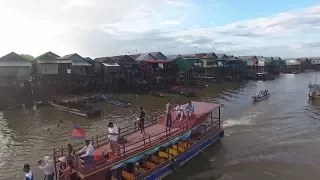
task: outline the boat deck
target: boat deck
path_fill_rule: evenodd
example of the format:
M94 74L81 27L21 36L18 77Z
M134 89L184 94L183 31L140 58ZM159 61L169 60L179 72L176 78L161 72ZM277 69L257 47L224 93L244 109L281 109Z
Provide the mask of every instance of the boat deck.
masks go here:
M162 124L158 123L155 123L145 128L145 133L144 135L139 132L141 131L137 131L127 135L123 137L128 140L127 141L127 142L123 144L119 144L120 148L120 152L123 153L123 151L128 152L132 151L133 150L138 151L144 148L149 145L155 143L153 142L162 138L163 138L164 141L166 139L168 134L169 134L169 129L166 134L166 126ZM100 153L105 149L107 152L111 152L110 143L106 143L106 144L100 146L95 149L95 153L101 154ZM173 135L180 133L184 129L176 128L172 128L171 127L170 132L175 132L170 134ZM145 141L142 140L145 139Z

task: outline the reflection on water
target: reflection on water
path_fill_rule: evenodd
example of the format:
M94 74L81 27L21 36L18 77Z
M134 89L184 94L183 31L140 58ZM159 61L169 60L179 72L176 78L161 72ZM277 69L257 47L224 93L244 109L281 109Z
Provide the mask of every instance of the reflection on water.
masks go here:
M209 148L190 162L177 173L172 174L168 179L217 179L221 180L258 179L263 180L278 179L317 179L320 160L313 157L319 157L320 123L319 116L320 102L308 102L307 96L309 80L315 75L314 74L284 75L273 81L260 81L256 82L213 84L207 88L197 90L199 97L188 99L181 97L169 97L174 101L186 102L190 100L196 100L219 103L226 105L222 109L223 126L226 136L221 142ZM87 137L107 132L107 122L114 121L119 127L133 122L136 118L138 105L144 106L149 117L155 117L164 112L165 105L168 99L144 95L121 95L119 98L131 101L132 107L124 109L102 102L97 103L94 105L103 108L103 114L100 118L88 119L80 118L47 106L24 108L17 110L9 110L0 113L0 171L2 175L0 180L19 179L23 177L21 170L23 163L27 162L31 164L37 178L42 179L44 175L36 169L36 163L38 159L42 159L44 155L52 154L52 148L63 146L70 142L75 142L71 138L71 131L74 124L85 128ZM263 89L268 89L271 94L270 98L253 104L251 96Z

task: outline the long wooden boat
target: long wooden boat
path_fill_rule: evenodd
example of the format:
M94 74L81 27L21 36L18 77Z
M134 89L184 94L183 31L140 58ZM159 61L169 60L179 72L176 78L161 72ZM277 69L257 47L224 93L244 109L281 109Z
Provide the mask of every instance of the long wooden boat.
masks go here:
M88 118L99 116L101 116L102 109L98 108L92 108L88 107L87 109L83 110L76 109L72 108L70 108L60 105L56 104L52 101L48 101L48 104L60 110L76 115Z
M119 128L119 135L123 141L119 142L119 148L116 155L108 158L100 157L103 151L110 152L110 145L106 134L92 137L91 142L95 149L95 160L83 162L79 157L75 156L73 162L75 174L79 180L119 180L148 179L150 180L161 179L173 172L178 171L180 167L201 152L207 147L223 137L224 132L221 128L220 115L220 104L207 103L201 102L192 102L195 108L195 114L191 117L181 122L178 120L173 122L172 127L166 128L166 119L164 115L160 117L156 120L145 125L145 135L141 135L137 123L123 128ZM62 148L53 149L54 157L54 161L57 166L59 160L66 152L66 148ZM78 150L82 148L83 143L73 144L73 149ZM55 166L55 174L60 170ZM137 168L139 163L139 174L137 174ZM176 112L172 112L173 117Z
M256 101L260 101L269 97L270 97L270 93L268 93L268 94L261 97L255 98L257 97L253 97L253 100Z
M129 107L131 105L130 102L125 101L116 99L109 96L102 95L102 96L104 100L105 101L111 104L116 105L122 107Z
M182 86L170 86L168 90L168 93L176 94L187 97L196 97L197 95L198 94L194 91L191 91L186 88L185 88Z

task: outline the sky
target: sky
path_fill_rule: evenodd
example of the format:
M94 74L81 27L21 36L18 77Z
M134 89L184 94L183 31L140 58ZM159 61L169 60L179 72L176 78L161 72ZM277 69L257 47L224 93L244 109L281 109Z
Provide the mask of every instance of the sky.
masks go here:
M236 56L243 55L292 57L309 57L320 56L320 0L314 0L269 0L264 2L256 0L148 0L0 0L0 56L13 52L20 54L30 54L36 57L46 52L51 51L61 56L73 53L77 53L84 57L88 56L92 58L128 54L133 54L147 52L160 51L167 55L172 54L188 54L210 52L231 54Z

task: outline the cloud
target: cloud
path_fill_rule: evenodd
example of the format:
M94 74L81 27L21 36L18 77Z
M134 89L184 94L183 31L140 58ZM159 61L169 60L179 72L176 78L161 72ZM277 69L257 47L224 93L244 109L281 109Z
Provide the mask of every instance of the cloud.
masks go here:
M214 22L208 22L205 29L200 22L189 22L189 17L195 17L201 9L196 6L198 1L148 0L123 0L119 1L111 0L71 0L67 1L61 0L48 0L44 2L35 0L24 1L20 0L12 0L0 5L0 22L5 25L0 29L0 54L3 55L11 51L17 51L17 53L30 53L35 56L50 50L61 55L76 52L81 55L95 57L131 53L135 53L136 49L140 52L157 51L162 51L166 54L183 53L193 53L197 46L197 52L210 52L214 51L235 53L235 55L245 55L250 54L270 56L284 56L288 54L299 56L311 56L307 48L320 48L312 39L319 38L317 34L320 29L320 6L314 6L309 8L277 14L268 17L235 22L221 26L214 26ZM198 24L188 29L185 24ZM176 13L180 11L183 6L183 13ZM22 27L33 27L31 28L20 28Z
M165 21L157 23L160 25L178 25L181 23L179 21L173 20L167 20Z
M189 6L192 4L188 3L181 1L177 1L167 0L166 3L171 5L178 6Z
M320 48L320 41L312 41L314 42L309 42L294 44L289 45L289 48L294 50L301 49L307 49Z

